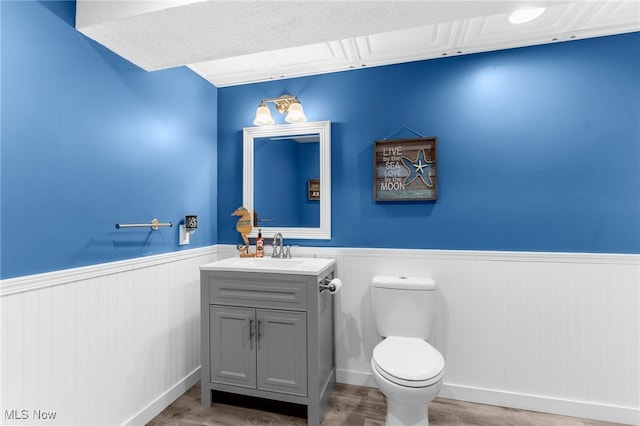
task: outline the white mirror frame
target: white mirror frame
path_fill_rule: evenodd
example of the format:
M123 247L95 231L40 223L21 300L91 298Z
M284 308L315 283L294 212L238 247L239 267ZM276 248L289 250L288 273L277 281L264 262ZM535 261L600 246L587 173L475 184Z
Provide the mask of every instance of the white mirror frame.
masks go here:
M253 216L254 208L254 142L255 138L289 136L307 134L319 134L320 164L320 226L315 228L311 227L274 227L259 225L265 237L271 237L280 231L284 238L307 239L331 239L331 159L330 149L331 143L330 121L313 122L257 127L248 127L243 129L243 205ZM258 229L254 227L249 237L257 237Z

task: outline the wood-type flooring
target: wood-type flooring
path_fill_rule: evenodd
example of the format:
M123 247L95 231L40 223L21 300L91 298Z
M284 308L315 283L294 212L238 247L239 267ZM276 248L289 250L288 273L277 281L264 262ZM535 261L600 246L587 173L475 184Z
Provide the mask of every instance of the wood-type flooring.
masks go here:
M200 405L200 384L198 383L152 420L147 426L191 426L195 425L218 426L241 426L250 425L273 426L306 426L306 407L257 399L215 394L213 407L205 408ZM577 418L459 401L441 398L437 398L429 404L429 426L465 426L469 425L486 426L610 426L617 424ZM337 383L323 419L322 426L384 426L386 403L384 397L377 389Z

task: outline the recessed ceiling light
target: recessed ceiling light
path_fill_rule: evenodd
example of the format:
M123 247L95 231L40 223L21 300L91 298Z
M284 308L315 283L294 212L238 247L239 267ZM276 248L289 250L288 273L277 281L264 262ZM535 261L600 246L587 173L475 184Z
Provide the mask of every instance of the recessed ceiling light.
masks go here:
M528 22L537 18L544 12L546 8L543 7L539 8L524 9L518 10L512 13L509 18L509 21L514 24L520 24Z

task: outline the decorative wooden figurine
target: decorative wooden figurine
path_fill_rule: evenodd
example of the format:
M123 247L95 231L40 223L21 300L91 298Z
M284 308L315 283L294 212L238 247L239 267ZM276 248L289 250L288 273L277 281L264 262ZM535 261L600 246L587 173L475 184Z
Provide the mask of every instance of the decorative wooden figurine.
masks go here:
M236 225L236 230L240 233L242 238L244 242L244 245L240 244L237 245L237 249L240 253L240 257L255 257L255 253L249 253L250 243L248 237L252 230L251 220L251 216L249 212L246 208L241 206L232 213L233 216L241 216Z

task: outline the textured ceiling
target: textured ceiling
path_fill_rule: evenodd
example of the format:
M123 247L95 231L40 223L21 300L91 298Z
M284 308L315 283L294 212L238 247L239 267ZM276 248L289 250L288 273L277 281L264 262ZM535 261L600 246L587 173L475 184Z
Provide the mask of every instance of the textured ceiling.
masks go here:
M295 1L227 1L217 0L195 1L111 1L77 0L76 29L144 69L150 71L185 65L218 87L409 61L590 37L640 30L640 2L636 0L580 1L381 1L352 0L348 1L301 0ZM512 11L531 5L547 5L545 13L535 21L520 25L509 24L508 16Z

